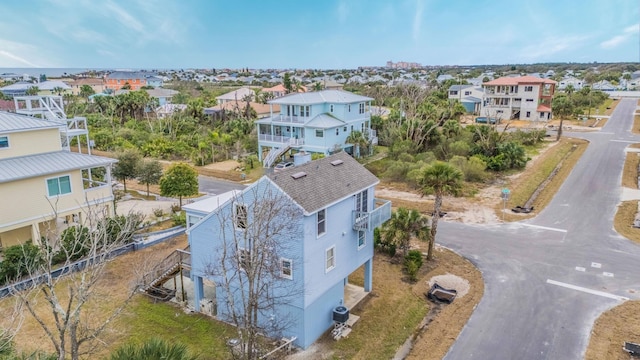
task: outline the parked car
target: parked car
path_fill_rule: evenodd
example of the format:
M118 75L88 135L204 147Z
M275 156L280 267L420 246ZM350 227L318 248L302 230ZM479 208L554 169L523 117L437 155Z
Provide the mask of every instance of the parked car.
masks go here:
M292 162L283 162L277 164L274 169L274 172L278 172L288 168L290 168L294 166L294 163Z

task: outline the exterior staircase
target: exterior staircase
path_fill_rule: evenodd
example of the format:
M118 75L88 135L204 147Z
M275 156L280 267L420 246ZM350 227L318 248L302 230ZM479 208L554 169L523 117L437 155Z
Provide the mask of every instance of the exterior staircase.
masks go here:
M189 246L183 250L177 249L160 262L150 271L144 275L143 275L141 291L154 298L165 301L170 299L175 294L175 290L166 289L162 287L165 282L181 272L183 269L191 269L191 255L189 251Z
M264 168L268 168L272 166L276 159L282 155L292 147L286 143L284 146L280 147L275 147L271 149L263 161L263 164Z

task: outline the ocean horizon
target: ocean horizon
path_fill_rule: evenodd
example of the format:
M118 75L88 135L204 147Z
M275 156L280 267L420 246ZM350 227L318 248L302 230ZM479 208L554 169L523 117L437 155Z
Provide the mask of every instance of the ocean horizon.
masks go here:
M145 70L154 71L167 70L165 69L152 69L130 68L37 68L33 67L29 68L10 68L0 67L0 74L9 73L14 73L20 75L26 74L33 77L38 77L42 74L52 78L58 78L81 73L93 70L96 71L115 70L130 71L140 71Z

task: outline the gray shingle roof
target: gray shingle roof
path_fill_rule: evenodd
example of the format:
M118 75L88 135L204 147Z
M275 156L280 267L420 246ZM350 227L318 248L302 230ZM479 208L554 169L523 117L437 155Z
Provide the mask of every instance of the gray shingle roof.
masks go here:
M305 105L308 105L324 103L340 103L345 104L363 102L374 100L371 98L340 90L322 90L324 91L290 94L280 98L269 101L268 103L273 104Z
M24 115L0 111L0 133L4 133L51 128L59 128L66 125L46 120Z
M342 126L346 123L345 122L325 113L317 116L304 125L307 127L320 128L328 129L326 128L332 128Z
M462 90L468 88L473 87L473 85L452 85L451 87L450 85L449 91Z
M333 155L269 175L269 178L287 194L308 213L313 213L338 201L379 183L379 179L344 151ZM291 175L303 172L307 175L294 180ZM342 164L335 166L330 163L336 160L343 160Z
M2 183L68 171L91 168L115 163L117 160L109 158L66 151L53 152L5 159L0 160L0 183Z

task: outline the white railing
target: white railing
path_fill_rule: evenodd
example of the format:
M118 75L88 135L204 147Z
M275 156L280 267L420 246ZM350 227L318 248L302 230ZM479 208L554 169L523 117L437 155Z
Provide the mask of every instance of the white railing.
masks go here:
M304 139L300 139L292 138L288 136L275 135L267 134L259 134L257 138L261 141L265 141L278 143L285 144L292 146L300 146L304 145Z
M391 218L391 202L387 200L375 199L375 204L378 205L373 211L369 212L353 211L352 216L353 229L357 231L364 230L373 229L383 224L383 223Z
M280 155L283 150L283 148L272 148L267 155L263 161L263 165L265 168L269 168L274 162L279 155Z
M271 119L272 123L273 122L296 123L303 124L305 121L310 119L310 117L306 117L294 115L288 115L280 114L278 115L274 115Z

